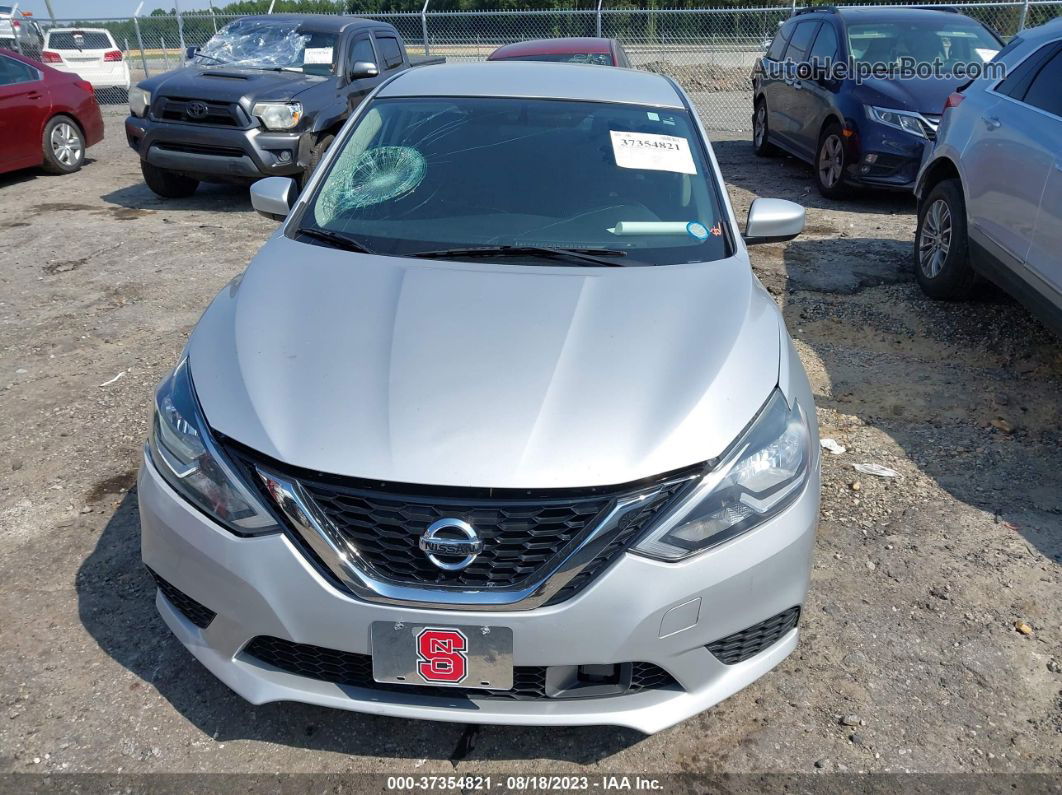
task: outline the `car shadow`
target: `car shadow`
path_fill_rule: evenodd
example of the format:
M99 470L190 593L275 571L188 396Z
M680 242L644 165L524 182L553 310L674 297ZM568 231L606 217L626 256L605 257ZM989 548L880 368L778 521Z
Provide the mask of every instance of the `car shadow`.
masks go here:
M428 760L521 760L541 757L589 765L642 741L643 734L611 727L555 728L480 726L381 717L290 702L254 706L236 695L199 664L172 635L155 610L155 586L140 560L139 523L135 486L118 504L92 552L80 566L75 579L80 621L102 650L136 676L156 689L181 715L214 741L252 740L360 756Z
M201 183L194 194L185 198L172 199L160 197L149 189L143 181L105 194L100 197L105 202L129 209L165 211L236 212L253 212L250 200L249 185L222 183Z

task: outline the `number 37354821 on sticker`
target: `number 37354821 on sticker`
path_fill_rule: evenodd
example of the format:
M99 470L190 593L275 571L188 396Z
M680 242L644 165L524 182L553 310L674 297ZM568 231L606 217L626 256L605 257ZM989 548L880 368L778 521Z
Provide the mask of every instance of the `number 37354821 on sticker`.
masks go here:
M612 129L610 133L613 152L618 166L624 168L664 171L686 174L697 174L696 166L692 157L687 139L682 137L658 134L616 131Z

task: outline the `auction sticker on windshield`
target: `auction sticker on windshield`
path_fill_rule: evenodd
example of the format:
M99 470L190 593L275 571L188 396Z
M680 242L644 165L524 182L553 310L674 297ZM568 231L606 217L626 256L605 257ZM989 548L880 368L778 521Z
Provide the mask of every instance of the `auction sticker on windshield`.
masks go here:
M333 56L333 47L324 47L322 48L308 48L304 49L303 64L331 64Z
M610 131L613 150L617 165L624 168L664 171L686 174L697 174L696 168L686 139L681 137L658 134L615 131Z

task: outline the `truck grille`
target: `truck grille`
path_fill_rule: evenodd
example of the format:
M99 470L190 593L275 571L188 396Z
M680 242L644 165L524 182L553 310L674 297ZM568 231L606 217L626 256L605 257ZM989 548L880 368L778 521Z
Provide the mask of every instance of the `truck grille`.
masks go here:
M232 103L172 97L160 97L152 105L152 115L159 120L215 126L234 127L246 127L250 125L250 121L237 103Z
M266 636L257 636L245 648L243 653L287 673L323 681L375 690L433 695L447 698L470 697L483 699L532 700L549 698L546 691L546 666L515 666L513 688L508 690L493 690L380 683L373 680L371 655L340 651ZM646 690L677 687L675 680L663 669L649 662L634 662L631 668L631 683L624 693L629 694Z

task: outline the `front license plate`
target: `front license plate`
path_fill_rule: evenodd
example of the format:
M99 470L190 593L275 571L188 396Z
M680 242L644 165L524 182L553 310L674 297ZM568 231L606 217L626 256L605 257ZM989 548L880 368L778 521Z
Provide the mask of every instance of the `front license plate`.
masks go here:
M513 637L511 628L492 626L450 626L439 624L411 624L399 622L373 622L371 626L371 642L374 681L400 684L504 690L511 689L513 685Z

